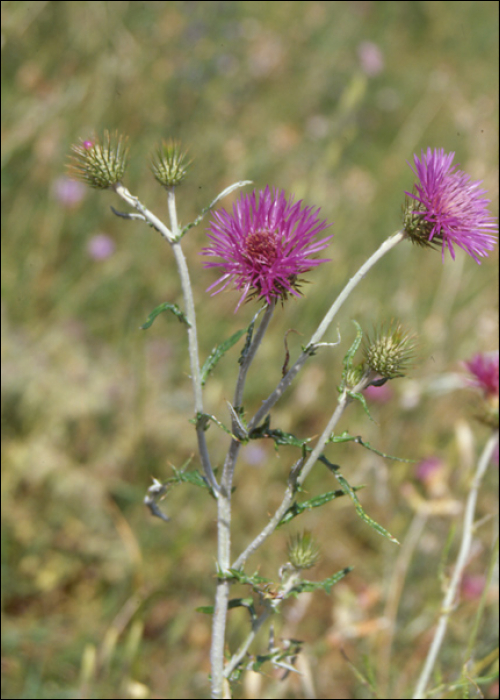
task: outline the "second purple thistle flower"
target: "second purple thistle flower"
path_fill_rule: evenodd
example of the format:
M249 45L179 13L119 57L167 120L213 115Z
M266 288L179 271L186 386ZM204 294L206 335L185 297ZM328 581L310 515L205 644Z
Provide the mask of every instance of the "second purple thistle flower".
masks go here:
M480 181L472 182L468 175L453 165L454 153L445 153L443 149L428 149L426 153L422 152L420 158L414 154L414 172L418 179L414 186L414 193L405 192L414 201L406 207L405 228L408 235L413 241L422 245L436 246L441 244L443 258L447 247L451 257L455 258L454 246L461 248L479 264L479 257L484 257L494 248L496 241L494 234L499 231L494 218L488 211L489 200L484 197L486 191L479 188Z
M219 257L221 261L205 262L206 267L221 268L223 275L206 290L216 294L232 284L242 292L236 311L247 297L256 297L264 299L270 304L279 299L286 299L289 293L300 297L299 287L300 281L299 276L329 259L314 257L317 253L327 247L332 235L317 240L318 235L330 225L325 221L320 221L318 217L320 210L302 206L302 200L293 204L293 196L287 200L283 191L271 190L268 185L264 190L241 196L233 206L233 212L229 213L223 209L214 213L209 228L208 236L211 240L211 245L203 250L203 255Z

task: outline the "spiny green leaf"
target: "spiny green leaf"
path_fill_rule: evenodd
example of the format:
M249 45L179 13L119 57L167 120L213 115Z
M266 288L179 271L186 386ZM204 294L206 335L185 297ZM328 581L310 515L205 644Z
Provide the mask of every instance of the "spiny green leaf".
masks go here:
M214 606L201 606L195 608L195 611L198 612L206 614L213 614L214 612Z
M247 330L248 329L242 329L235 333L229 338L213 348L210 354L201 368L201 383L204 385L210 373L214 369L216 365L226 352L234 345L235 345Z
M340 472L340 467L331 463L322 454L318 459L327 466L328 469L333 473L343 489L353 502L356 510L361 519L365 522L377 532L391 541L395 543L400 544L396 538L391 535L388 531L370 517L364 510L355 492L355 489L349 485L347 481Z
M196 418L190 419L189 422L194 423L197 427L200 426L205 431L208 429L210 422L213 422L225 432L233 438L233 439L238 440L238 438L221 422L214 416L210 414L202 413L198 413Z
M339 391L343 392L346 386L346 381L348 373L351 370L353 362L353 358L359 347L362 341L363 336L363 332L360 325L357 321L353 320L353 322L357 329L357 331L355 339L344 358L343 363L344 368L343 370L342 379L339 387Z
M167 483L189 483L192 485L210 490L210 486L208 485L206 480L198 470L189 471L179 470L173 467L174 472L174 476L168 479L167 478Z
M299 515L306 510L319 507L329 502L345 495L343 490L339 489L339 490L327 492L306 501L300 503L294 502L285 513L278 525L280 527ZM357 490L363 487L355 487Z
M360 402L369 418L372 422L375 422L369 411L365 396L362 393L358 392L348 392L348 396Z
M305 580L301 581L290 591L290 595L294 595L296 597L303 592L311 592L321 588L328 594L330 594L331 588L348 574L354 567L347 567L324 580L316 582Z
M289 445L298 447L302 447L311 441L313 438L308 438L302 439L297 437L290 433L285 432L279 429L270 429L270 416L268 415L260 426L258 426L250 433L249 438L254 439L269 438L273 439L276 445Z
M180 321L185 323L189 328L190 324L185 315L179 308L176 304L168 303L166 302L161 304L152 311L149 315L147 320L140 328L144 330L150 328L153 323L158 315L165 311L171 311Z
M250 576L246 575L242 570L236 569L229 569L232 576L240 583L244 584L248 584L254 587L262 584L266 584L271 582L271 580L263 577L258 576L256 573ZM222 576L223 578L227 578L227 576Z
M390 455L380 451L373 447L367 442L362 439L361 436L351 436L346 430L341 435L337 435L332 434L326 443L342 443L351 441L361 445L367 449L384 458L407 463L412 463L418 461L416 460L402 458Z

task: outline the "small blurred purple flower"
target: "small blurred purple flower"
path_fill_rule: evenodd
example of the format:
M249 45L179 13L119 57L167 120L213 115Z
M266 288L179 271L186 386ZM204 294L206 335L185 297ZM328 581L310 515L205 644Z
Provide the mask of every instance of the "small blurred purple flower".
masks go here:
M469 176L452 165L454 153L445 154L444 149L427 149L427 153L421 152L421 158L414 154L415 168L411 168L420 180L414 184L414 193L404 193L415 201L407 203L405 214L405 231L412 241L421 245L434 246L442 244L442 255L444 260L445 248L449 250L451 257L455 258L454 245L460 247L480 265L479 257L488 256L487 251L492 250L497 240L493 234L498 233L498 226L486 207L490 200L484 198L486 190L479 189L480 181L471 182Z
M245 458L248 465L255 467L260 467L265 465L268 460L268 456L265 450L262 446L258 445L254 443L252 443L246 448L245 453Z
M360 43L358 47L358 56L363 72L370 77L374 77L382 72L384 68L384 61L382 53L379 47L373 42L366 41Z
M112 238L105 234L97 234L90 239L87 246L87 250L90 256L95 260L103 260L111 256L115 250L115 243Z
M438 457L430 457L423 460L416 465L415 472L415 478L424 483L428 483L434 480L434 479L443 469L443 463Z
M86 191L85 185L78 181L65 177L60 177L55 180L53 184L52 191L55 199L62 205L68 208L74 207L82 201L85 195Z
M461 582L461 592L464 599L469 600L477 600L483 592L486 582L484 575L477 575L465 574Z
M265 190L249 195L242 195L234 205L232 215L223 210L214 212L208 235L212 242L210 246L204 249L202 255L221 257L222 262L206 262L205 267L222 267L223 274L207 291L217 288L212 294L216 294L232 283L242 294L236 310L247 296L263 298L269 304L278 299L285 300L289 293L299 297L300 275L328 260L312 257L325 248L332 236L317 240L313 239L328 226L327 222L318 220L319 209L314 211L312 207L302 207L302 201L293 204L293 197L287 200L283 191L271 190L268 185Z
M376 403L384 404L392 400L394 396L394 392L388 382L380 386L369 385L363 392L364 395Z
M90 140L86 140L84 141L83 142L83 147L88 150L94 146L94 142Z
M498 398L499 394L499 352L490 354L477 354L470 360L464 363L469 372L473 375L473 379L469 379L468 383L481 389L486 398Z

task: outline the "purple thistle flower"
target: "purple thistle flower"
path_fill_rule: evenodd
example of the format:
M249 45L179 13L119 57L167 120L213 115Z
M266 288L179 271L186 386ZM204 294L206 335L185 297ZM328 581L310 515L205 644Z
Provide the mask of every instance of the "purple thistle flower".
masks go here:
M268 185L265 190L258 193L258 199L255 191L249 195L242 195L234 205L232 214L222 210L214 212L208 235L212 242L210 246L204 249L202 254L222 258L221 262L206 262L205 267L222 267L223 275L206 290L217 288L211 295L218 293L232 283L242 294L236 310L247 296L263 298L270 304L277 299L286 299L289 293L300 296L298 276L328 260L312 257L327 246L332 235L317 241L314 237L329 226L325 221L318 221L319 208L314 211L312 207L302 207L302 201L293 204L293 197L287 200L283 191L271 190Z
M481 389L486 397L498 398L499 394L499 352L490 354L482 353L477 354L470 360L464 363L468 370L473 376L469 383Z
M95 260L104 260L111 256L115 250L115 243L112 238L105 234L96 234L88 241L87 250L90 256Z
M455 260L455 245L464 250L480 265L479 257L488 255L487 251L492 250L496 242L494 234L499 231L494 219L486 208L490 200L483 198L487 191L478 188L482 181L471 182L469 176L452 165L454 153L445 154L444 149L427 149L426 155L422 150L420 159L414 154L415 168L411 168L420 181L414 184L414 193L405 192L414 202L407 202L405 217L405 230L412 241L422 245L437 246L441 241L443 260L446 247L449 251L451 256Z

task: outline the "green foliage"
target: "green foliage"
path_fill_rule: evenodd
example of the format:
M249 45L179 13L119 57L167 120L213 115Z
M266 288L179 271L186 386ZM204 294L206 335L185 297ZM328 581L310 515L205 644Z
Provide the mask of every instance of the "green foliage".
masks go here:
M213 348L213 349L201 368L202 385L204 385L209 375L213 370L219 361L229 349L235 345L238 341L249 329L245 328L236 332L229 338Z
M346 495L345 490L338 490L322 493L320 495L299 503L295 501L285 513L278 526L279 527L286 524L299 515L306 511L320 507L336 499ZM356 490L363 488L362 486L353 488Z
M375 448L361 438L361 436L352 436L346 431L340 435L331 435L326 444L332 443L335 444L339 444L349 442L354 442L361 445L372 452L386 459L408 463L416 462L417 460L398 457L383 452Z
M165 311L171 311L180 321L188 326L190 325L185 315L179 308L176 304L165 302L156 307L149 315L147 321L140 327L143 331L151 327L158 315Z
M296 597L303 592L311 592L317 590L322 589L329 595L331 591L331 588L345 577L354 567L346 567L341 571L322 581L315 582L306 580L302 580L290 591L290 595Z
M353 367L353 360L356 353L361 344L363 337L363 332L361 326L357 321L353 320L353 323L356 328L356 335L354 340L344 358L343 363L343 368L342 377L339 388L339 393L343 392L347 386L347 379Z
M262 424L251 431L249 435L249 439L271 438L275 443L276 447L286 445L290 446L303 447L310 442L312 438L301 439L290 433L285 432L280 429L270 429L270 415L267 415Z
M370 517L364 510L355 492L355 489L351 487L345 478L340 472L340 467L331 463L322 455L319 460L323 462L334 475L341 485L342 488L346 494L350 497L354 504L356 511L363 521L380 534L396 544L399 544L398 540L394 537L384 528Z

